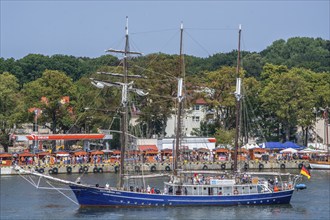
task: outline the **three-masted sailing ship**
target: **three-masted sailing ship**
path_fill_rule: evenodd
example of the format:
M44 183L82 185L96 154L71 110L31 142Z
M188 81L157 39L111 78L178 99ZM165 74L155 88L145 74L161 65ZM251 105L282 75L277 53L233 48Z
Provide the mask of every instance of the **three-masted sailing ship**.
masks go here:
M122 138L122 142L119 185L115 186L104 186L85 184L81 181L74 182L61 179L31 171L21 171L23 172L68 185L73 192L80 206L138 207L177 206L211 206L234 205L289 204L294 191L296 182L300 176L295 176L288 173L241 173L237 167L237 160L239 116L239 109L237 109L237 113L234 168L231 174L218 171L185 171L180 168L178 159L179 153L181 133L181 121L182 107L184 98L183 85L184 77L178 77L178 91L177 98L178 106L176 136L173 165L173 173L168 181L164 182L164 190L160 190L153 192L146 190L142 190L135 186L124 186L125 177L124 173L125 167L124 155L127 144L127 96L128 91L127 74L127 55L131 53L127 45L128 41L128 29L126 24L126 46L124 51L120 51L124 54L124 81L121 86L123 87L122 102L123 121L126 125L123 125ZM238 53L237 82L237 87L235 95L237 100L237 108L239 108L241 96L240 92L241 80L239 76L240 53ZM180 50L181 71L184 72L183 63L182 41L183 35L183 25L181 25L180 32L181 45ZM241 28L239 28L239 43L241 36ZM94 79L95 84L100 84L102 83Z

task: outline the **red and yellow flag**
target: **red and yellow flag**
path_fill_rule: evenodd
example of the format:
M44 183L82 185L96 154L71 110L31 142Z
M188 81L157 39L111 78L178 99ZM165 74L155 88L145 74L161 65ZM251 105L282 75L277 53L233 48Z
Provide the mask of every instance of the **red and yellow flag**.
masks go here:
M305 176L306 176L309 180L311 176L309 170L308 172L307 168L304 167L306 166L302 166L302 168L300 174L304 175Z

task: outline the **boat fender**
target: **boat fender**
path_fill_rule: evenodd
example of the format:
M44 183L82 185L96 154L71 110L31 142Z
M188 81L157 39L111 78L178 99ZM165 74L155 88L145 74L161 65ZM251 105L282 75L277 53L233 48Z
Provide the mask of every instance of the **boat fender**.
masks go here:
M135 169L135 172L140 172L140 166L138 166L136 165L134 169Z
M286 168L285 164L281 164L280 167L281 169L285 169Z
M224 170L226 169L226 164L221 164L221 169Z
M259 169L263 169L264 167L264 165L263 164L259 164Z
M42 168L41 168L37 171L40 173L44 173L44 169Z
M307 188L305 184L297 184L295 187L297 191L300 190L306 189Z
M303 165L303 163L299 163L298 168L301 169L302 169Z
M86 172L88 172L88 166L84 166L83 170Z
M53 174L53 169L50 168L48 171L49 174Z
M205 170L207 170L208 169L207 165L204 165L202 169Z
M58 174L58 168L54 167L52 171L53 171L54 174Z
M99 168L98 171L99 173L103 173L103 168Z
M93 168L93 173L97 173L98 172L98 168L96 167Z
M249 167L250 166L246 163L245 162L244 168L246 171Z
M115 173L118 173L119 171L119 166L115 166L114 169Z
M72 173L72 167L68 166L67 169L66 169L68 174Z
M83 168L81 166L79 169L79 173L83 173Z
M151 172L155 172L156 170L156 166L151 166L150 170Z
M165 169L167 171L171 171L171 170L170 166L166 166Z

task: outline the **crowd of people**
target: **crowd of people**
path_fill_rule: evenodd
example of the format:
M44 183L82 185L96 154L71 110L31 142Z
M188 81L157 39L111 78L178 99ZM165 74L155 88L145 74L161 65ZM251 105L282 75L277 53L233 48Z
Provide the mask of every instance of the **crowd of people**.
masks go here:
M120 159L120 154L112 155L114 154L91 154L87 153L79 155L72 154L68 154L64 156L62 155L60 156L56 154L47 154L43 155L33 154L28 155L20 156L20 154L13 154L12 159L12 164L25 165L51 165L74 164L85 164L90 163L94 164L111 163L119 163ZM179 157L179 161L188 162L211 162L228 161L232 161L232 153L220 153L220 154L212 152L200 152L196 152L182 153ZM285 160L287 161L303 159L309 159L309 156L302 154L292 153L294 154L282 154L274 152L265 152L264 154L255 156L252 159L250 154L246 153L239 153L239 159L244 161L255 160L265 161L272 160L281 161ZM141 153L139 154L135 154L129 155L124 160L128 162L157 163L161 163L166 162L171 163L173 159L171 154L164 154L160 153L148 154ZM4 159L0 157L0 161Z

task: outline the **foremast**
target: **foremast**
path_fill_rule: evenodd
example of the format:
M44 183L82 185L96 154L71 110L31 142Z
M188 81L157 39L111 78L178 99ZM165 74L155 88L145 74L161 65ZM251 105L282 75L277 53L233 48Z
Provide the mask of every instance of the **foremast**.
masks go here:
M92 78L92 83L96 86L100 88L107 86L111 87L113 86L122 88L121 111L121 151L120 164L119 175L118 188L123 188L124 182L124 174L125 168L124 164L125 160L125 152L127 148L128 144L128 91L132 91L142 96L146 95L148 94L143 92L143 91L132 86L133 82L128 83L128 78L145 78L137 75L128 75L128 55L143 55L139 52L130 51L129 43L128 24L128 18L126 15L125 38L125 46L124 50L109 49L105 51L107 52L118 53L123 54L124 58L123 59L123 74L102 72L98 72L98 74L102 74L122 77L123 81L122 83L96 80Z

